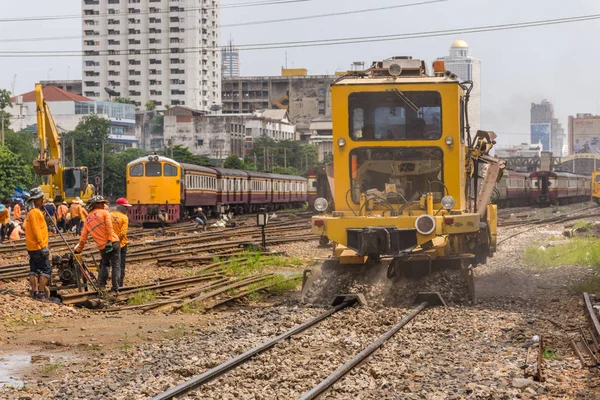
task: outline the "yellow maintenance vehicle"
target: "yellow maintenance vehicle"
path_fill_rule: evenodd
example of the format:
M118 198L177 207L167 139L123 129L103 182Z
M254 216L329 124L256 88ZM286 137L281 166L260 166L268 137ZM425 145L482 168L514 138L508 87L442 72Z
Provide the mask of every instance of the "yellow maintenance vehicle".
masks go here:
M39 155L33 162L33 168L36 174L47 177L41 187L47 198L56 201L66 201L70 204L77 196L86 201L94 195L94 187L88 183L88 167L64 167L61 151L61 144L57 128L48 105L44 99L42 85L36 84L36 101L37 129L39 144Z
M314 208L322 214L312 217L312 231L334 242L333 255L326 263L342 269L355 265L377 264L384 260L388 261L387 278L419 276L430 273L435 269L460 269L466 279L470 294L474 297L473 268L496 251L497 209L490 201L496 181L500 179L504 167L503 162L488 155L497 137L493 132L479 131L471 137L467 111L472 82L460 82L457 76L445 69L444 61L433 62L433 74L428 76L426 62L409 57L396 57L376 62L366 71L352 71L332 83L333 165L332 191L335 208L327 215L328 201L324 198L316 199Z

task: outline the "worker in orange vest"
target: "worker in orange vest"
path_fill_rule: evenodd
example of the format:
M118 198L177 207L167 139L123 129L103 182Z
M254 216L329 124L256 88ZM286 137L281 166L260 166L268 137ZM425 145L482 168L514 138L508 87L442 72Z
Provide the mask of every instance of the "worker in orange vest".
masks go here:
M15 201L14 203L13 210L13 220L20 220L21 218L21 206L19 201Z
M108 211L103 206L108 203L102 196L96 195L87 202L86 207L90 212L84 223L79 242L75 248L75 252L79 253L84 249L87 239L88 234L91 235L101 255L101 260L98 279L98 290L101 297L105 295L108 276L108 269L112 267L111 276L112 285L111 290L114 296L118 293L121 274L120 269L120 241L117 235L114 233L112 219Z
M44 194L40 188L35 188L30 191L30 195L28 201L28 205L32 206L27 215L25 230L26 232L26 247L30 258L29 262L30 266L29 276L33 297L40 300L46 300L45 293L46 286L51 276L52 272L50 264L50 255L48 247L48 228L46 223L44 207Z
M57 226L60 230L62 228L63 232L66 232L67 229L66 225L66 221L67 215L69 211L67 205L67 204L64 200L62 203L57 206Z
M110 212L113 223L113 228L120 241L120 277L119 286L122 287L123 285L125 273L125 268L128 240L127 236L129 220L127 215L128 209L131 206L125 198L120 198L116 200L117 207L116 211Z
M8 209L5 204L0 204L0 243L4 242L5 238L8 228L8 224L10 220L10 214Z
M82 202L80 198L76 196L76 198L72 203L70 207L71 221L71 225L68 229L76 228L75 234L79 236L81 232L82 214L83 207L81 206Z

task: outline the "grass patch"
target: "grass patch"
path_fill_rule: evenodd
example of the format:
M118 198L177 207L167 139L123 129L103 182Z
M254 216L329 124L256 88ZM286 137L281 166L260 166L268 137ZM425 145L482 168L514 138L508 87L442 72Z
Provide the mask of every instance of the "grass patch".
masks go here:
M555 350L550 348L545 348L542 353L542 358L545 359L558 359L558 356Z
M128 300L128 304L131 305L139 305L147 303L156 299L156 293L152 291L147 290L143 290L138 292L133 296L133 297Z
M58 363L51 363L44 365L39 368L40 373L43 375L51 375L55 373L58 369L58 368L62 367L62 364L57 362Z
M133 346L129 340L128 337L127 333L125 333L122 345L116 347L119 349L119 350L125 353L129 353L128 352Z
M580 220L579 220L575 223L574 228L576 230L585 230L583 231L591 230L594 226L595 225L591 222Z
M176 326L172 331L165 333L164 337L168 339L181 338L186 336L186 332L182 326Z
M600 247L597 239L585 238L574 238L565 243L543 249L539 245L530 246L525 250L524 259L527 264L538 267L544 267L570 265L574 265L600 267Z
M300 266L305 263L302 259L295 257L291 258L287 257L277 256L263 255L258 252L247 252L232 258L222 266L227 274L233 275L241 277L263 272L270 267L279 267Z
M39 313L31 313L33 314L25 313L15 313L0 319L0 323L10 327L36 325L43 322L44 317Z
M287 291L295 290L303 276L299 275L293 276L291 280L286 280L291 278L280 274L276 274L263 281L251 284L244 288L243 287L243 291L253 290L263 286L272 285L267 289L270 294L277 293L281 293ZM256 301L260 300L264 296L257 292L253 292L246 296L246 299L250 301Z
M577 292L600 293L600 276L593 276L585 282L574 285L570 288L574 291Z

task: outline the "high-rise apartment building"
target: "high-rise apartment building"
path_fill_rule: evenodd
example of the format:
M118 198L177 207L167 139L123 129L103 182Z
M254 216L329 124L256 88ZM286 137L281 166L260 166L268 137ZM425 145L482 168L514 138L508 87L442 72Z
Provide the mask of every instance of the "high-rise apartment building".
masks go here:
M240 76L240 57L239 48L235 47L231 40L227 46L223 47L221 60L222 64L222 78L236 78Z
M463 40L457 40L453 42L449 52L449 56L443 58L447 70L457 75L462 81L473 81L473 88L471 92L468 108L471 131L474 134L477 130L481 129L481 61L472 57L470 53L469 45Z
M103 100L116 96L130 98L141 108L149 101L154 101L159 110L168 105L182 105L195 109L208 111L213 104L221 105L221 71L219 37L220 29L219 8L220 0L82 0L83 60L83 95L94 100Z
M532 103L531 106L531 117L530 121L531 131L531 144L542 143L542 151L551 151L551 141L552 121L554 118L554 109L552 103L544 99L540 104Z

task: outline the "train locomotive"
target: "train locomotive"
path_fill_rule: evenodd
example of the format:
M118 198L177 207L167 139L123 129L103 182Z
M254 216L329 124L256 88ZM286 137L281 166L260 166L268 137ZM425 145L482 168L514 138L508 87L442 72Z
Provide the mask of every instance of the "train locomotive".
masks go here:
M133 160L126 166L127 198L133 206L129 211L129 216L132 223L152 224L159 223L174 223L185 219L193 212L194 208L201 207L208 215L230 211L238 214L258 211L261 207L270 211L290 207L299 207L307 201L307 179L299 176L284 175L202 166L177 162L169 158L155 155L151 155Z
M496 206L490 202L494 187L504 168L503 162L488 155L495 141L494 132L478 131L473 137L470 133L467 109L472 82L460 82L457 76L446 70L442 60L434 61L434 75L428 75L425 62L407 57L396 57L374 63L367 71L351 72L332 83L333 159L333 197L335 205L331 212L325 213L329 205L325 198L316 199L315 208L322 213L312 218L312 232L328 237L334 244L332 257L327 261L328 267L345 268L350 264L371 265L389 259L387 274L390 279L413 273L426 273L434 268L462 269L473 297L473 268L493 254L496 248Z

